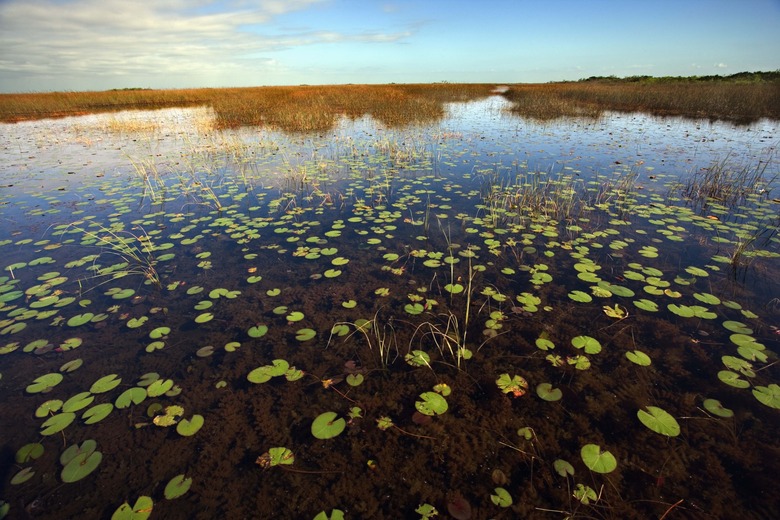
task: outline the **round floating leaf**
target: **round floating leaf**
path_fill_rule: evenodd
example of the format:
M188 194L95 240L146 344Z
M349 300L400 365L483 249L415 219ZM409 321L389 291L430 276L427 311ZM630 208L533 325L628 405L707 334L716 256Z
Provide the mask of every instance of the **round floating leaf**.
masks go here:
M44 393L49 391L63 380L63 375L60 373L49 373L35 379L32 384L28 385L26 388L27 393Z
M110 414L114 407L113 403L103 403L94 406L85 411L82 415L82 418L85 419L85 424L93 424L99 422Z
M354 308L357 304L358 303L354 300L350 300L342 302L341 306L347 309L350 309Z
M680 427L676 419L663 409L653 406L647 406L646 410L639 410L636 415L642 423L648 428L657 433L671 437L677 437L680 433Z
M625 353L626 358L632 362L640 366L649 366L652 362L650 357L645 353L639 350L633 350Z
M732 332L747 335L753 334L753 330L743 323L736 321L726 321L722 323L723 327Z
M535 345L540 349L544 351L550 350L556 348L553 342L547 338L543 337L540 337L535 340Z
M346 426L346 422L344 418L337 418L337 412L324 412L317 417L313 422L311 428L312 435L319 439L327 439L335 437L342 433Z
M409 365L417 367L430 366L430 356L425 352L421 350L413 350L405 355L404 359Z
M758 401L767 406L776 409L780 408L780 386L774 383L767 386L756 386L752 391L753 394Z
M89 392L81 392L69 398L63 405L61 410L64 412L75 412L83 409L90 405L94 401L95 397Z
M493 489L495 494L491 494L490 498L493 503L498 506L506 508L512 505L513 501L511 496L505 488L501 487L497 487Z
M190 489L192 482L192 478L186 478L184 474L179 474L171 479L165 487L164 491L165 499L172 500L185 494Z
M613 471L617 466L617 462L614 456L608 451L602 451L601 447L595 444L587 444L581 448L581 457L586 466L592 471L599 473L608 473Z
M148 519L152 512L153 508L153 501L151 497L147 496L140 496L132 507L128 502L123 503L112 515L111 520L144 520Z
M65 363L59 368L60 372L73 372L79 368L83 365L83 361L80 357L79 359L72 360Z
M571 342L574 347L578 349L583 349L588 354L598 354L601 350L601 346L599 341L592 337L584 335L580 335L572 338Z
M89 312L88 313L80 314L72 317L67 321L67 325L73 327L79 326L87 323L94 318L94 314Z
M111 374L98 379L90 388L90 392L94 394L102 393L107 392L113 389L121 383L121 378L116 374Z
M10 481L10 484L15 485L21 484L27 481L34 476L35 472L31 467L27 467L22 469L13 476Z
M725 408L719 400L710 398L704 400L703 405L705 409L714 415L725 418L733 417L734 413L731 409Z
M35 416L39 418L47 417L57 412L61 409L63 405L63 401L58 399L48 400L43 403L37 408L35 412Z
M210 321L214 318L214 314L210 312L205 312L200 314L193 320L197 323L200 324L205 323Z
M127 408L132 404L139 404L145 400L147 396L147 389L140 387L134 387L126 390L116 399L115 404L116 408L122 409Z
M165 326L161 326L154 329L148 334L151 339L159 339L164 337L168 335L171 331L170 327Z
M44 448L42 444L38 443L30 443L23 446L16 452L15 456L15 460L18 464L22 464L39 458L44 452Z
M304 316L303 312L298 311L294 311L290 313L289 313L286 318L288 322L297 322L303 320Z
M276 447L270 448L267 453L258 458L258 464L264 467L271 467L279 465L292 465L294 462L294 455L292 451L285 447Z
M265 325L255 325L248 330L248 335L253 338L259 338L265 335L268 331L268 327Z
M65 465L61 473L61 478L64 483L72 483L82 479L94 471L102 460L102 453L97 451L90 453L85 452L77 455Z
M435 392L425 392L419 395L421 400L415 402L415 406L418 411L425 415L432 416L445 413L448 409L448 404L445 398L441 395Z
M573 300L577 302L587 303L592 301L592 297L589 294L579 290L576 290L569 292L568 297Z
M164 380L157 380L150 384L147 388L147 393L149 397L158 397L164 394L169 391L173 388L174 382L169 379Z
M302 342L310 340L316 336L316 331L312 329L308 328L304 328L296 331L296 335L295 337L297 340Z
M638 308L650 312L658 312L658 304L650 300L643 299L633 301L634 305Z
M139 318L132 318L128 320L126 324L128 328L138 328L148 321L148 317L147 316L143 316Z
M546 401L552 402L560 400L562 397L562 391L557 388L553 388L550 383L540 383L536 388L537 395L542 399Z
M751 385L749 382L742 379L740 379L740 375L734 372L726 370L717 372L718 378L723 382L727 384L736 388L747 388Z
M553 464L554 469L560 476L565 477L570 476L574 474L574 467L568 462L564 460L560 459L556 459Z
M181 435L186 437L191 436L198 432L204 424L204 416L196 414L190 419L183 419L177 424L176 431Z

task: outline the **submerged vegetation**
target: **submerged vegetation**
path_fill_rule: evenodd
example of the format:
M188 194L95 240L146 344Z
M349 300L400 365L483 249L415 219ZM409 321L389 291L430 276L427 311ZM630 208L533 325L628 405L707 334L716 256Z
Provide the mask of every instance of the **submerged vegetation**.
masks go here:
M8 124L0 173L4 224L0 229L0 398L5 443L15 462L0 493L0 514L50 518L74 517L86 510L103 517L225 518L430 518L444 510L452 517L691 518L725 517L737 508L746 520L779 516L772 477L780 468L771 454L780 399L778 381L780 250L775 123L740 126L620 114L553 123L514 118L515 105L493 92L496 85L442 85L221 89L222 101L191 95L193 109L139 113L138 125L109 114L90 123L80 119ZM116 99L155 99L150 91L107 92Z

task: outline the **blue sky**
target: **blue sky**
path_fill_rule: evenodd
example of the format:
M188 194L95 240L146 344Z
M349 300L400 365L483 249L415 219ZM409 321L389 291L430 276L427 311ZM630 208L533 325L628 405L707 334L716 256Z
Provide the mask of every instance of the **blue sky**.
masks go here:
M596 75L704 75L780 69L780 0L300 0L0 0L0 92L36 92L60 90L97 90L134 87L171 88L342 83L437 82L541 82L578 79Z

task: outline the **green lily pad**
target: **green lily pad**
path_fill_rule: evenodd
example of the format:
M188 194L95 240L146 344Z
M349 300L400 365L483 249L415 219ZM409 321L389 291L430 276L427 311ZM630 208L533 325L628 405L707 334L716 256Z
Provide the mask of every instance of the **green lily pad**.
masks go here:
M704 400L703 405L705 409L714 415L725 418L733 417L734 413L731 409L724 407L720 401L716 399L709 398Z
M268 331L268 327L265 325L255 325L248 330L248 335L253 338L259 338L265 335Z
M671 437L677 437L680 433L680 427L676 419L663 409L653 406L647 406L646 410L639 410L636 415L644 425L653 431L660 434Z
M652 362L650 357L645 353L639 350L633 350L625 353L626 358L633 363L640 366L649 366Z
M90 405L94 401L95 397L91 392L81 392L69 398L62 406L62 412L75 412L83 409Z
M67 321L67 325L71 327L75 327L86 324L94 318L94 314L90 312L80 314L72 317Z
M85 424L93 424L98 422L102 420L110 414L114 407L113 403L103 403L94 406L85 411L82 415L82 418L85 419Z
M32 384L28 385L26 388L26 392L31 393L45 393L49 391L63 380L63 374L56 372L52 373L46 374L35 379Z
M116 374L111 374L100 378L94 382L90 388L90 392L94 394L103 393L107 392L117 387L121 382L121 378Z
M190 489L192 482L192 478L186 478L184 474L179 474L170 480L165 487L164 492L165 499L171 500L183 496Z
M441 395L435 392L425 392L419 395L421 400L415 402L416 409L421 413L425 415L432 416L442 414L446 412L448 408L448 404L445 398Z
M258 464L264 467L271 467L279 465L292 465L294 462L294 455L292 451L285 447L272 447L265 454L258 458Z
M207 323L208 322L214 319L214 314L210 312L204 312L195 317L194 321L199 324Z
M756 386L752 391L753 394L758 401L771 408L780 409L780 386L774 383L767 386Z
M542 399L546 401L552 402L560 400L562 397L562 391L558 388L553 388L550 383L540 383L536 388L537 395Z
M30 443L23 446L15 453L15 460L19 465L39 458L44 452L44 448L42 444L35 442L37 443Z
M124 502L112 515L111 520L144 520L148 519L152 512L153 508L153 501L151 497L147 496L141 496L136 500L135 504L131 506L128 502Z
M65 465L61 473L61 478L64 483L73 483L87 476L95 470L102 460L102 452L95 451L90 453L86 452L78 454Z
M303 342L313 339L316 335L316 331L310 328L304 328L296 331L296 337L295 335L296 340Z
M602 348L600 342L594 338L584 335L580 335L572 338L571 342L574 347L578 349L583 349L588 354L598 354Z
M565 477L574 475L574 467L568 462L564 460L560 459L556 459L553 464L554 469L560 476Z
M592 296L582 291L578 290L575 290L568 293L568 297L576 302L587 303L592 301Z
M617 463L616 459L612 453L608 451L602 451L601 447L595 444L587 444L581 448L581 457L586 466L592 471L603 474L612 472L617 467Z
M167 379L163 380L159 379L150 384L147 388L147 395L150 397L158 397L168 392L173 388L174 384L173 380Z
M723 382L727 384L736 388L750 388L750 383L740 378L740 375L734 372L726 370L717 372L718 378Z
M115 404L116 408L121 409L127 408L132 404L139 404L145 400L147 396L147 389L140 387L133 387L126 390L116 399Z
M26 482L35 475L35 471L30 467L24 467L11 478L10 483L12 485L18 485Z
M178 422L176 429L177 433L185 437L194 435L201 429L204 423L204 417L198 414L194 414L191 419L183 419Z
M337 418L337 412L325 412L316 417L311 426L311 432L314 437L320 439L329 439L337 436L342 433L346 426L346 422L344 418Z
M506 489L502 487L495 487L494 490L494 494L491 494L490 498L494 505L505 508L511 506L513 502L512 497Z

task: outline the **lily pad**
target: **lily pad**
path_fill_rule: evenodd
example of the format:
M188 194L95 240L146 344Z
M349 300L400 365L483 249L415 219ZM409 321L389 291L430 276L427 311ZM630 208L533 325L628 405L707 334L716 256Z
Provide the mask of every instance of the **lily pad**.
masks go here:
M259 338L265 335L268 331L268 327L265 325L255 325L248 330L248 335L253 338Z
M640 366L649 366L652 362L650 357L645 353L639 350L633 350L625 353L626 358L633 363Z
M135 504L131 506L128 502L124 502L112 515L111 520L144 520L148 519L152 512L153 508L153 501L151 497L147 496L141 496L136 500Z
M88 409L82 414L82 418L85 419L85 424L93 424L98 422L102 420L110 414L114 407L113 403L102 403L92 407Z
M90 392L94 394L103 393L107 392L115 388L121 383L121 378L116 374L111 374L100 378L94 382L90 388Z
M185 437L194 435L200 430L204 423L204 416L196 414L190 419L183 419L178 422L176 429L177 433Z
M600 342L594 338L589 336L583 335L572 338L571 342L574 347L578 349L583 349L588 354L598 354L602 348Z
M346 426L346 422L344 418L337 418L337 412L325 412L316 417L311 426L311 432L313 436L319 439L329 439L337 436L342 433Z
M644 425L656 433L670 437L677 437L680 433L680 427L676 419L663 409L653 406L647 406L646 410L639 410L636 415Z
M139 404L145 400L147 396L147 391L145 388L137 387L133 387L126 390L116 399L115 404L116 408L122 409L127 408L132 404Z
M492 502L497 506L506 508L512 505L513 501L511 496L505 488L501 487L496 487L490 497Z
M170 480L165 487L164 494L166 499L171 500L183 496L190 489L192 482L192 478L186 478L184 474L179 474Z
M542 399L546 401L552 402L560 400L562 397L562 391L558 388L553 388L550 383L540 383L536 388L537 395Z
M725 418L733 417L734 413L731 409L724 407L720 401L716 399L709 398L704 400L703 405L705 409L714 415Z
M617 460L612 453L608 451L602 451L601 447L595 444L587 444L581 448L581 457L586 466L591 470L598 473L609 473L615 470L617 466Z
M415 402L416 409L421 413L425 415L432 416L442 414L446 412L448 408L448 404L445 398L441 395L435 392L425 392L419 395L421 400Z
M752 391L753 394L758 401L771 408L780 409L780 385L774 383L767 386L756 386Z
M87 476L95 470L102 460L102 453L98 451L94 451L90 453L86 452L78 454L65 465L61 473L61 478L64 483L73 483Z
M302 342L312 340L316 335L316 331L310 328L304 328L296 331L296 335L295 337L297 340Z
M63 380L63 374L56 372L52 373L46 374L35 379L32 384L28 385L26 388L26 392L31 393L45 393L49 391Z

